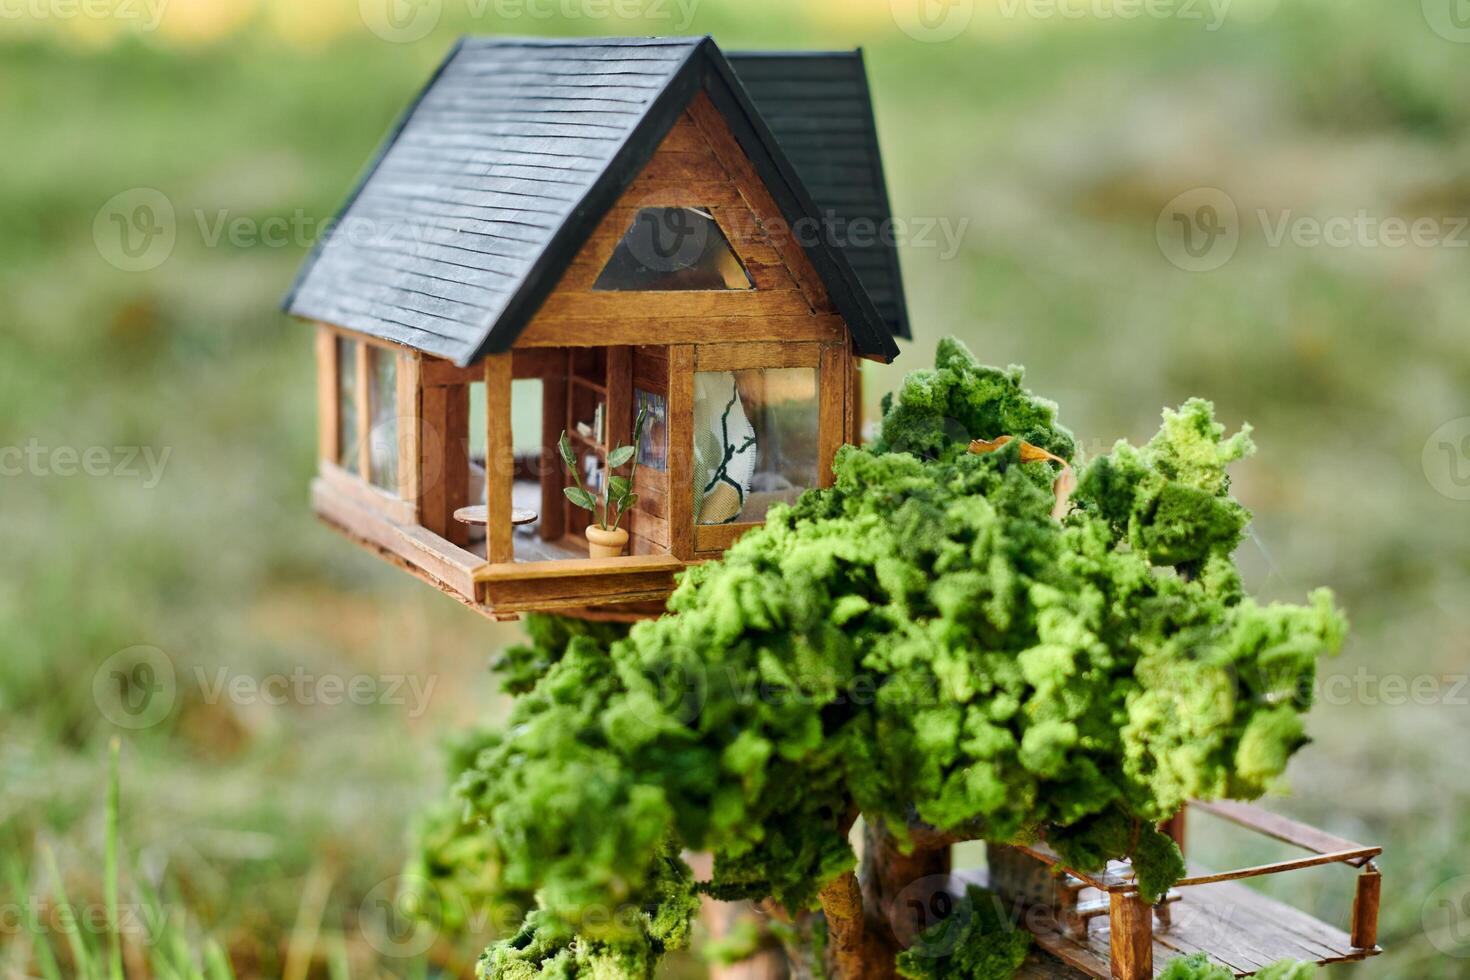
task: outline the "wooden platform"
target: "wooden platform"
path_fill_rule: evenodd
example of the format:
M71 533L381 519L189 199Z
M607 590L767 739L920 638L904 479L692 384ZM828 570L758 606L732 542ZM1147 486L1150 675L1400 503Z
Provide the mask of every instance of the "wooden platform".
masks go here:
M1235 881L1179 889L1179 900L1171 904L1171 924L1155 921L1153 954L1154 976L1160 975L1172 959L1200 952L1238 976L1249 976L1284 958L1326 964L1363 960L1382 952L1378 947L1368 950L1353 948L1349 934ZM1050 916L1024 916L1020 921L1034 931L1037 947L1017 976L1023 980L1109 979L1110 934L1106 915L1091 920L1086 940L1069 938L1045 925L1054 921ZM988 877L984 869L957 871L959 883L987 886ZM1079 896L1084 903L1104 896L1090 888Z

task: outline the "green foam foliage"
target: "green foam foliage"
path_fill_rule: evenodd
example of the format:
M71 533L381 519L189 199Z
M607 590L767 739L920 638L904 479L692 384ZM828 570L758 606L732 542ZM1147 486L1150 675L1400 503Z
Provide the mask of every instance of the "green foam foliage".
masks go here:
M502 888L537 898L530 930L481 964L485 978L544 976L648 977L657 953L683 934L618 916L587 918L587 909L692 909L695 890L726 898L773 898L789 909L816 908L819 887L855 865L843 818L856 809L904 839L911 820L1003 843L1046 839L1072 865L1095 870L1112 858L1132 857L1144 897L1153 900L1185 872L1177 847L1153 828L1191 798L1256 798L1278 782L1303 733L1317 657L1340 647L1346 626L1326 591L1302 606L1262 605L1246 596L1231 557L1250 516L1230 495L1226 467L1252 449L1246 431L1227 438L1208 403L1196 399L1165 415L1160 433L1140 449L1122 442L1104 457L1084 463L1051 405L1025 390L1021 370L985 368L955 340L941 343L935 370L914 372L888 400L876 445L839 451L833 488L810 491L740 539L724 558L686 571L664 617L616 633L534 626L559 652L512 657L521 696L504 731L488 739L457 785L469 815L480 824ZM1052 519L1054 465L1022 462L1017 442L986 456L967 452L970 439L1015 435L1075 462L1081 476L1069 515ZM681 848L714 853L713 879L696 885L677 855Z

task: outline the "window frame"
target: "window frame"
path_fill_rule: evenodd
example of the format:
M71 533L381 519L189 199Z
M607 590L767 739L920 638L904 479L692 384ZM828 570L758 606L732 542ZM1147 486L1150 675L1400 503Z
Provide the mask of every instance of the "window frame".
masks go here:
M400 524L419 523L421 414L419 409L421 358L416 352L354 332L319 324L317 341L319 471L323 478L358 502L379 510ZM397 448L395 487L384 488L371 481L372 394L370 388L372 377L370 348L387 353L394 358L395 383L394 387L395 437ZM339 340L353 343L354 403L357 428L357 459L354 467L340 466L341 440L340 431Z
M818 445L819 487L831 486L831 464L837 449L845 440L847 403L850 386L847 367L848 354L845 346L815 342L746 342L695 345L690 384L694 374L715 371L774 370L797 368L813 369L816 373L818 409ZM692 469L689 487L670 492L681 494L689 499L687 511L695 558L707 558L725 551L746 531L763 525L764 521L706 525L699 524L693 510ZM693 432L690 426L679 436L690 444L682 449L692 461ZM669 452L673 453L673 432L671 427Z

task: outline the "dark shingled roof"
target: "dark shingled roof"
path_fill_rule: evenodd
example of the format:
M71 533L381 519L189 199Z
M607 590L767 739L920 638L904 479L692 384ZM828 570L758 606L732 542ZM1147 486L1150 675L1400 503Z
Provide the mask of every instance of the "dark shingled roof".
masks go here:
M839 245L895 336L911 338L896 245L883 241L877 230L891 229L892 215L885 183L870 92L861 50L846 52L730 52L727 57L817 206L837 219L831 224ZM846 232L853 221L872 223L850 235Z
M788 222L822 215L722 53L710 38L518 39L469 37L458 44L397 127L341 212L336 230L312 251L285 303L288 312L403 344L465 365L510 348L603 215L633 181L694 95L704 88L761 176ZM885 319L843 251L822 241L804 247L849 327L857 352L890 360L898 352Z

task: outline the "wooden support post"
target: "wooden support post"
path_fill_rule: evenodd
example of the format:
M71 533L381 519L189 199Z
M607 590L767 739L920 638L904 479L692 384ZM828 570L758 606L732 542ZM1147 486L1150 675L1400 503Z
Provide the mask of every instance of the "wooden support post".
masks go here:
M669 444L667 453L669 545L670 554L682 561L692 560L694 553L693 471L694 351L693 345L674 345L669 348L668 371L667 427Z
M397 355L397 435L398 495L411 506L415 523L421 523L422 507L420 428L421 405L420 358L416 352L404 351Z
M487 538L487 560L493 564L514 561L511 518L514 471L514 450L512 430L512 354L489 354L485 359L486 409L487 436L486 440Z
M563 490L568 484L557 446L561 432L568 426L568 366L566 353L557 351L560 362L559 372L542 377L542 425L540 465L541 507L539 534L543 540L556 541L566 535L566 501Z
M1187 806L1184 806L1169 820L1165 821L1159 825L1159 830L1166 834L1179 848L1182 854L1186 846L1186 820Z
M1136 892L1113 892L1109 894L1110 956L1110 972L1113 980L1150 980L1153 976L1153 959L1152 908L1143 901Z
M359 341L355 346L356 354L356 379L358 474L363 480L371 482L372 477L371 462L371 449L372 435L370 354L369 345Z
M848 387L847 353L845 345L823 346L817 376L819 407L818 429L819 485L824 488L832 486L835 481L832 466L837 450L846 440L847 416L850 395Z
M1382 877L1376 867L1370 861L1358 877L1352 912L1351 944L1358 949L1376 948Z
M341 450L339 444L337 340L336 335L328 328L319 326L316 335L319 458L335 464L339 462Z

